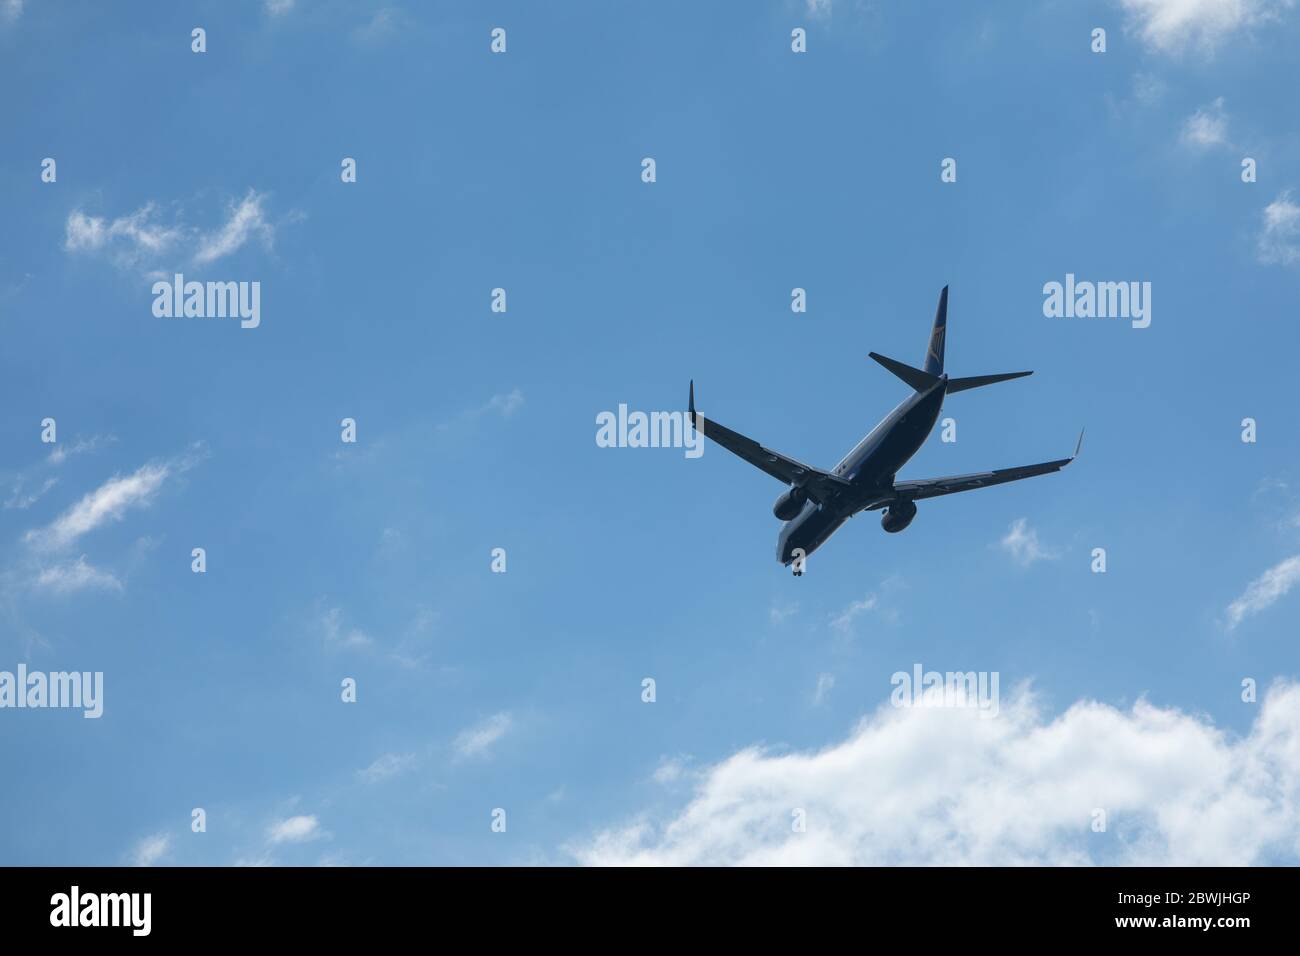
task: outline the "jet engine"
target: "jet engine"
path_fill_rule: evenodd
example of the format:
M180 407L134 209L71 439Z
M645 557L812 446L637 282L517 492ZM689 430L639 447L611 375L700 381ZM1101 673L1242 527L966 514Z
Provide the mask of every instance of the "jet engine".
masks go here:
M896 533L902 531L911 523L917 512L917 507L913 501L906 499L897 499L891 503L882 516L881 525L884 530L889 533Z
M807 491L800 487L793 487L788 491L780 496L774 504L773 510L774 516L783 521L789 521L796 517L802 510L807 500Z

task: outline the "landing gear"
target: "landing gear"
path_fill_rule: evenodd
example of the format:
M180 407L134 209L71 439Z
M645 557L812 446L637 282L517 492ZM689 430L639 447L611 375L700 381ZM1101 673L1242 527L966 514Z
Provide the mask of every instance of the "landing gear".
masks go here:
M794 568L792 574L797 577L803 575L804 571L798 568Z

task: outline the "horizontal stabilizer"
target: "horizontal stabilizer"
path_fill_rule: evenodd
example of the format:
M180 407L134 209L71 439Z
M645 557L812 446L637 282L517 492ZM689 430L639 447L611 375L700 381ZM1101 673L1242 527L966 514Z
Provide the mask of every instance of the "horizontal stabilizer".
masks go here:
M924 391L940 380L937 376L871 351L870 357L907 384L917 391Z
M1000 382L1014 379L1031 375L1033 371L1023 371L1018 372L950 379L946 390L949 394Z

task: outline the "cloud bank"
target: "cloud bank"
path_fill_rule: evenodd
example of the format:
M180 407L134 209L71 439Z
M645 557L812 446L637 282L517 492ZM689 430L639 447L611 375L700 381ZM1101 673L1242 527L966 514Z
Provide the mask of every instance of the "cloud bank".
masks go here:
M846 740L816 752L773 753L754 746L698 773L688 804L664 819L648 813L566 848L580 863L598 865L1247 865L1300 859L1300 683L1278 682L1268 691L1248 735L1237 739L1204 718L1141 701L1128 710L1082 700L1054 719L1047 717L1032 693L1021 689L995 719L981 719L973 708L884 707L862 720ZM804 810L807 831L794 832L795 811ZM1099 810L1105 814L1105 832L1093 831Z

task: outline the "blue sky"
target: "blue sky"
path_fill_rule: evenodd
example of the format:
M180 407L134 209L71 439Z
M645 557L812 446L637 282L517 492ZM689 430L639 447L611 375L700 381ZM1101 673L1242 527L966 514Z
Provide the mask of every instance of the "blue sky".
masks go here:
M0 793L0 863L371 864L637 862L1295 862L1300 848L1300 703L1295 646L1300 520L1292 364L1300 254L1300 133L1292 122L1300 14L1287 3L1158 0L990 6L851 2L358 4L312 2L103 5L0 3L0 178L1 443L0 670L103 671L104 716L88 721L72 710L0 710L0 759L22 783ZM829 468L906 393L866 352L920 364L939 288L952 286L946 361L953 376L1034 368L1033 378L949 398L959 440L930 439L900 477L932 477L1063 457L1086 424L1084 456L1063 474L923 503L907 532L886 536L872 514L854 518L794 578L774 560L778 483L713 445L694 461L677 449L598 448L595 417L608 409L681 410L690 377L704 413L798 459ZM1000 674L1001 716L890 707L891 675L914 667ZM151 283L178 271L189 279L260 283L261 324L154 316ZM1085 280L1150 282L1152 322L1044 317L1044 283ZM506 29L506 53L489 51L492 28ZM790 311L794 287L807 289L807 313ZM491 572L491 549L506 549L507 573ZM344 677L357 680L357 703L339 700ZM807 30L807 53L791 52L792 29ZM340 441L341 419L357 421L357 442Z

